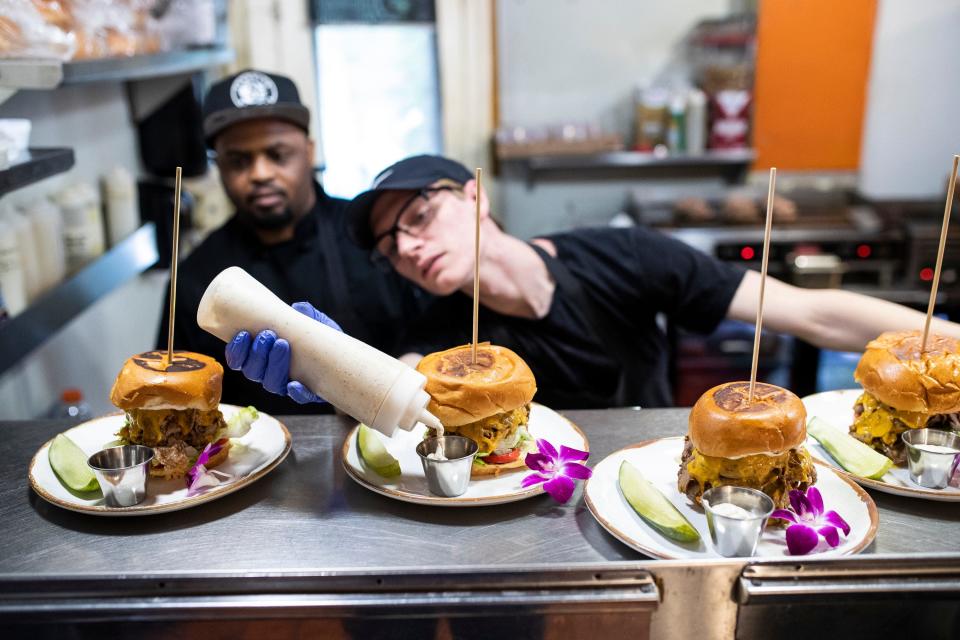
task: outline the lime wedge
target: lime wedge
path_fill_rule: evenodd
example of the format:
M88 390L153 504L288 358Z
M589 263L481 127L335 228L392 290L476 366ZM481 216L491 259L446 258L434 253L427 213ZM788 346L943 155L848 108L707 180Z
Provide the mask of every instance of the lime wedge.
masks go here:
M809 422L807 428L808 434L815 438L844 469L855 475L872 479L879 479L890 470L893 465L893 461L864 443L845 432L832 426L819 417L812 417Z
M625 498L638 515L651 526L667 537L680 542L694 542L700 540L700 535L694 527L664 495L642 475L640 471L628 462L622 461L619 471L619 486Z
M361 423L358 430L357 441L360 458L376 473L384 477L394 477L401 474L401 469L398 460L389 453L377 434L366 425Z
M94 474L87 464L87 455L71 440L63 434L58 434L49 447L48 454L50 465L60 480L69 488L81 492L91 491L100 488Z

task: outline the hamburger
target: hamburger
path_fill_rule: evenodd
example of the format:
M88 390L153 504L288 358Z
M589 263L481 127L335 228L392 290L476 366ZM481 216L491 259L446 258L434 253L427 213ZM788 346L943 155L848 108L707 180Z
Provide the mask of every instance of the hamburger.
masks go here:
M223 367L214 359L198 353L175 351L171 362L167 362L165 351L152 351L133 356L125 362L112 387L111 402L126 413L126 423L117 435L126 444L137 444L152 447L155 453L150 469L150 476L172 479L184 477L203 448L216 439L216 434L227 425L219 409L223 374ZM213 467L227 458L229 447L228 439L223 448L204 466Z
M901 465L906 463L905 447L900 436L909 429L926 428L960 428L960 342L952 338L931 334L928 338L926 350L921 354L921 331L884 332L869 343L855 370L854 378L864 389L854 404L854 422L850 427L850 434Z
M730 485L760 490L772 498L777 508L785 508L789 503L789 491L795 489L804 490L816 482L816 472L811 457L802 445L806 437L806 412L800 399L790 391L770 384L756 383L752 403L748 403L749 382L733 382L716 386L702 395L690 412L688 432L685 440L678 477L678 489L699 505L702 494L711 488Z
M478 444L478 453L474 460L472 476L496 475L502 472L524 468L527 449L532 447L532 440L526 430L530 409L530 403L536 391L535 378L526 363L515 353L507 348L482 343L477 346L477 363L473 364L471 344L427 355L418 363L417 370L427 377L425 389L431 397L428 410L441 421L446 433L467 436ZM427 435L435 435L431 428Z

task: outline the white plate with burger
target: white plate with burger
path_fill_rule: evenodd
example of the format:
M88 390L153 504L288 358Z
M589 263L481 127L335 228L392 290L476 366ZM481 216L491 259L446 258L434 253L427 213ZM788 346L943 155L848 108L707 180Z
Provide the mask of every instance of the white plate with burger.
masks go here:
M651 557L667 559L716 559L721 557L713 548L705 515L701 507L695 506L687 496L679 491L677 476L684 445L682 436L642 442L611 454L593 468L593 473L584 490L586 504L597 521L611 534L625 544ZM870 496L854 483L822 464L817 464L817 487L821 492L826 508L837 511L851 527L850 535L842 538L837 548L831 548L823 542L809 557L829 557L858 553L868 546L875 536L878 524L877 510ZM619 488L618 477L620 465L623 461L631 462L653 484L660 490L698 531L701 540L694 543L678 543L664 536L640 518L623 496ZM785 529L768 525L757 546L755 557L789 558L785 540Z
M430 493L416 446L428 435L427 426L420 424L410 431L397 430L391 438L382 437L382 441L389 453L399 462L400 475L382 476L363 460L358 449L358 425L347 437L342 449L343 464L350 477L366 488L392 498L408 502L441 506L485 506L521 500L543 492L542 483L523 488L522 480L531 471L525 464L526 453L537 449L536 440L543 438L559 450L562 445L588 452L587 438L576 425L547 407L531 402L537 390L533 373L522 359L509 349L484 342L478 345L475 362L471 344L426 355L416 368L428 379L424 388L431 398L427 408L444 425L446 434L459 434L477 442L478 447L467 492L459 497L442 497Z
M921 487L910 480L908 471L905 465L896 465L879 479L865 478L848 472L842 468L820 443L808 436L806 445L813 456L863 486L887 493L909 497L939 501L960 502L960 488L953 485L958 483L959 477L955 476L952 485L943 489L929 489ZM849 428L854 421L854 407L864 393L863 389L847 389L823 392L804 397L803 401L809 417L820 417L828 426L848 434Z
M383 477L367 466L360 458L357 446L357 433L359 425L349 433L342 447L342 460L348 475L361 485L377 493L398 500L419 504L454 507L494 505L521 500L543 493L541 483L527 488L521 486L522 479L531 471L524 465L515 464L495 474L477 475L476 468L466 493L457 497L441 497L430 493L416 447L427 434L427 426L419 424L410 431L398 431L390 438L380 436L389 453L399 461L401 472L399 476ZM564 417L543 405L531 402L527 430L533 440L543 438L558 448L563 445L588 452L587 438L577 426ZM524 449L536 451L536 445L532 444Z
M31 461L28 474L32 488L48 502L73 511L110 516L147 515L183 509L207 502L241 489L261 478L283 461L291 447L291 437L285 425L261 412L240 437L229 438L230 445L207 463L220 474L221 483L201 488L189 496L185 476L193 461L206 444L232 433L228 425L242 409L233 405L219 404L223 369L215 360L200 354L176 351L172 363L166 363L164 352L147 352L128 358L111 391L111 401L126 412L96 418L71 428L64 433L87 457L104 448L124 443L151 446L155 453L151 466L146 499L131 507L107 507L99 490L78 493L66 487L51 467L49 451L53 439L42 446Z
M956 372L960 370L960 347L955 340L931 334L923 358L919 357L920 332L916 331L886 332L869 343L856 371L856 378L864 388L823 392L805 397L803 401L809 418L818 417L831 427L846 433L853 427L857 436L894 461L892 469L877 480L847 473L815 439L809 437L807 445L813 455L864 486L895 495L942 501L960 501L960 472L955 476L951 485L943 489L929 489L921 487L910 480L906 464L904 446L899 434L910 428L935 427L956 429L960 422L960 391Z
M841 536L839 545L833 549L822 540L812 554L818 557L858 553L873 541L878 525L878 514L872 498L855 483L822 464L814 464L802 446L806 435L805 414L800 399L781 387L758 383L752 403L747 401L749 383L737 382L718 386L703 394L690 413L688 438L672 437L645 441L617 451L596 465L584 491L586 504L599 523L616 538L635 549L653 557L673 559L704 559L721 557L712 546L706 516L698 501L706 488L731 484L758 489L770 496L779 508L789 507L788 493L791 488L805 489L812 483L821 493L826 510L835 510L851 527L849 535ZM624 496L619 483L620 465L628 461L676 508L699 533L699 541L683 543L664 536L640 517ZM755 556L781 558L788 555L784 528L777 521L769 522L757 546Z

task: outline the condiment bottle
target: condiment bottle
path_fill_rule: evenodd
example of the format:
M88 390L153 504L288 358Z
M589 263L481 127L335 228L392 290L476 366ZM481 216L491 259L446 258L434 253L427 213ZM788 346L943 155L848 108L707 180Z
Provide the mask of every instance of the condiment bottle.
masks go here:
M22 208L22 212L29 218L33 227L33 233L39 272L39 288L40 294L62 281L66 272L66 268L62 220L59 208L51 202L48 198L44 197L33 201Z
M68 271L72 273L103 253L105 246L104 233L99 198L96 191L90 184L78 183L57 193L56 201L61 210L63 222L63 233Z
M21 254L18 238L14 228L10 223L0 217L0 289L2 289L6 308L10 316L14 316L26 308L27 302Z
M123 167L117 166L104 176L102 181L104 194L108 236L111 247L115 245L136 230L139 222L136 185L130 172Z
M687 96L686 127L686 150L689 155L702 155L706 148L707 108L707 99L705 94L698 89L692 89Z
M28 219L12 207L5 207L0 213L0 217L8 223L17 240L21 265L23 273L24 292L28 304L37 296L40 289L40 269L35 249L34 234L33 227Z
M354 338L322 324L294 310L241 268L232 266L222 272L210 283L199 304L197 319L199 326L226 342L242 329L253 335L269 328L288 341L291 347L290 377L299 381L347 414L389 436L399 427L410 431L419 421L436 428L442 425L426 408L430 396L424 390L425 376L396 359Z

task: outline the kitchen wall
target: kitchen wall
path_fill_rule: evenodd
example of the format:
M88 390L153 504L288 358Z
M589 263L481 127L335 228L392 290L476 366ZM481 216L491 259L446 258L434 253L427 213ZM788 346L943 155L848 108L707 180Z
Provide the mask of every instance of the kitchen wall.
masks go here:
M153 346L158 322L165 278L164 274L154 274L136 279L99 301L75 318L49 341L29 355L17 366L0 376L0 419L26 419L42 415L65 387L79 387L96 414L113 410L108 399L109 390L117 371L129 355ZM32 120L31 146L66 146L74 149L76 163L72 170L4 196L0 204L25 202L42 197L76 181L87 181L96 185L100 175L116 165L127 167L135 176L141 173L135 131L130 116L124 86L119 83L98 83L90 85L68 86L49 91L21 91L0 105L0 117L26 117Z
M900 0L880 0L877 15L861 156L860 188L871 197L898 199L941 199L945 193L945 185L953 154L960 152L960 118L957 113L960 102L960 50L960 4L954 0L926 0L922 2L904 2Z
M675 0L671 2L625 2L614 0L500 0L496 4L500 120L501 124L532 126L568 122L591 122L627 136L632 129L634 86L663 78L667 64L685 34L701 19L726 15L732 4L726 0ZM500 179L499 213L509 231L522 237L587 224L604 224L623 206L628 188L646 186L661 188L661 182L634 180L569 181L562 184L538 183L529 188L521 176L506 174ZM672 191L680 193L687 189L677 184Z

